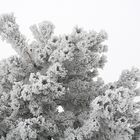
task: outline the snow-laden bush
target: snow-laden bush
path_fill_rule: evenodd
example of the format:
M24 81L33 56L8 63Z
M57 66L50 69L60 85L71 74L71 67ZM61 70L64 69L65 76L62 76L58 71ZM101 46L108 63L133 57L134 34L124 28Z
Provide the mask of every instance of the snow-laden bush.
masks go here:
M104 54L108 50L106 45L102 43L108 38L106 32L102 30L98 32L92 30L88 32L76 26L70 34L59 36L53 35L54 29L54 25L48 21L44 21L36 25L32 25L30 28L35 39L30 43L27 40L24 35L20 33L19 28L12 13L10 14L3 14L0 18L0 34L1 38L10 44L17 53L17 55L0 61L0 132L1 140L84 140L136 140L140 139L140 126L139 122L140 118L139 111L139 103L134 102L134 98L139 95L139 89L137 88L137 84L140 79L140 73L139 69L133 67L131 70L124 70L117 81L111 83L105 84L102 78L98 77L98 70L103 68L106 61L106 57Z

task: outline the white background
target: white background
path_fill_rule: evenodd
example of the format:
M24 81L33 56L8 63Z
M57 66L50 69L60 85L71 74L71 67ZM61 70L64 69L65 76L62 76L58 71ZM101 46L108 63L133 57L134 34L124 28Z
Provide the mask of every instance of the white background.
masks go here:
M108 58L108 62L105 66L103 71L100 72L100 76L104 78L105 82L109 82L117 80L120 74L123 69L129 69L133 66L140 68L140 0L8 0L0 0L0 14L13 12L16 18L17 23L20 25L20 31L28 37L29 41L32 40L32 35L29 29L30 25L39 23L44 20L48 20L52 22L55 26L55 34L59 35L60 34L65 34L70 33L75 25L82 27L86 30L92 30L99 31L104 28L108 34L108 39L105 43L109 46L109 50L107 54ZM0 59L9 57L11 55L15 54L15 51L11 47L11 46L0 40Z

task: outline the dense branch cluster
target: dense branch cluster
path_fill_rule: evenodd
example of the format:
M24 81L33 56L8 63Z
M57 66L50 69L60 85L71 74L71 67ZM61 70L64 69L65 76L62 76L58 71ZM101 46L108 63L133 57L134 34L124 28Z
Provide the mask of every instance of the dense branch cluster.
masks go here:
M24 35L20 34L19 27L16 22L13 14L3 14L0 18L0 35L2 39L11 44L11 45L18 55L12 56L11 57L0 61L0 140L83 140L138 140L140 137L140 126L139 121L140 116L139 112L140 104L134 102L134 98L139 94L139 90L137 88L137 84L140 80L140 73L139 69L133 67L131 70L124 70L117 81L111 83L105 84L102 78L98 77L98 70L103 68L107 60L105 54L109 48L103 43L108 37L106 32L102 30L100 32L90 31L88 32L78 27L74 28L71 34L57 36L53 35L54 29L54 25L48 21L44 21L36 25L32 25L30 28L35 39L30 43L28 43ZM63 109L63 111L57 110L60 105Z

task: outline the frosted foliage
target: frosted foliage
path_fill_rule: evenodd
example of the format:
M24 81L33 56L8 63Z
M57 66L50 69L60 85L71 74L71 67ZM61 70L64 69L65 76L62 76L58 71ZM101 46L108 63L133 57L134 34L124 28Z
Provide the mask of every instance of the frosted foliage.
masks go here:
M30 26L30 28L33 34L35 39L38 41L46 43L46 42L50 37L53 32L54 26L51 22L47 21L44 21L40 23L39 22L38 27L35 25Z
M119 84L125 87L127 87L131 89L132 88L133 89L137 87L137 81L139 81L140 79L140 73L139 69L138 69L134 67L133 67L131 71L128 70L124 70L121 75L120 77Z
M140 95L140 88L138 88L138 83L140 80L140 70L134 67L130 70L124 70L117 81L105 84L102 78L98 77L99 69L103 69L107 59L105 54L108 50L108 46L104 43L108 38L107 34L103 29L99 32L92 30L88 32L78 26L74 27L71 33L57 36L53 34L54 32L54 25L49 21L44 21L29 27L34 37L30 44L20 31L13 13L8 14L4 14L0 16L0 35L2 40L11 43L12 48L19 54L0 61L0 140L140 140L140 102L134 102L134 98L138 95Z

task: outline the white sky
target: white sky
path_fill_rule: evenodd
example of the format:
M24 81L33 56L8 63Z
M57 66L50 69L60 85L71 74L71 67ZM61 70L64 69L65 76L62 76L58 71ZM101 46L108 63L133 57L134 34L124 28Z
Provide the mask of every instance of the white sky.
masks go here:
M94 30L99 31L104 28L107 32L109 37L107 42L105 43L109 45L109 50L107 54L108 58L108 62L105 66L103 71L99 72L102 74L100 76L104 78L105 82L109 82L117 80L120 74L123 69L129 69L133 66L140 68L140 61L139 63L140 57L140 0L21 0L0 0L0 14L14 12L17 22L20 26L21 32L26 35L28 39L32 39L31 33L29 29L29 25L36 24L44 20L48 20L52 22L55 26L55 34L61 34L70 33L75 25L82 27L87 30ZM0 40L0 59L9 57L11 55L15 54L14 50L12 50L11 46L5 43Z

